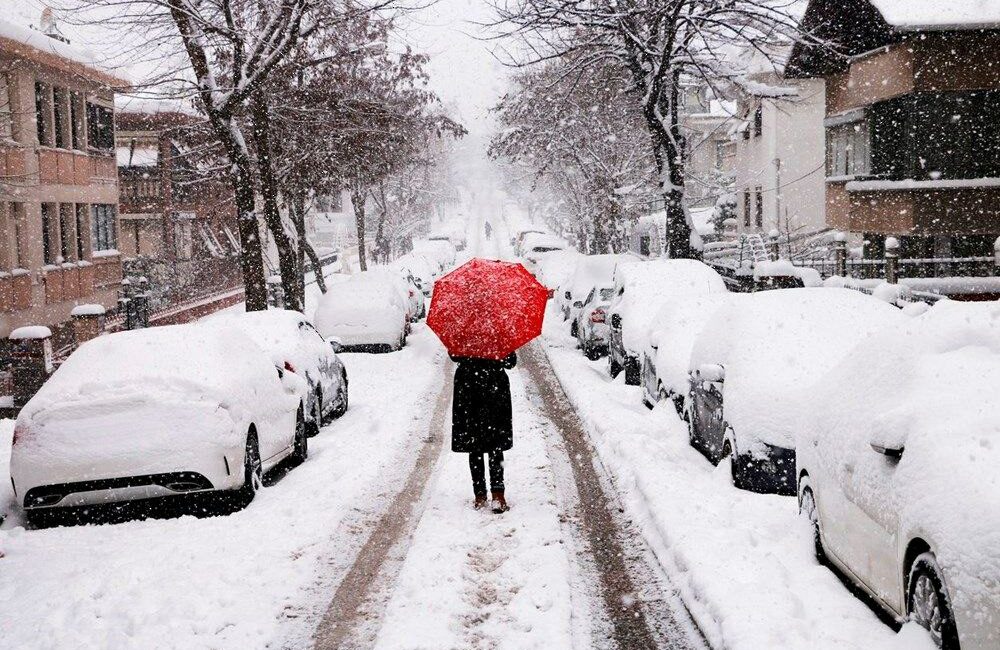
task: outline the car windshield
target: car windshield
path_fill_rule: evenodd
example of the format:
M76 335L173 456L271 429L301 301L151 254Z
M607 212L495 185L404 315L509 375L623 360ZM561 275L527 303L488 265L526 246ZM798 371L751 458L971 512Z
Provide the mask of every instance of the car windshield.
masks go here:
M600 297L602 301L608 301L612 299L614 295L614 291L613 288L602 288L600 292Z

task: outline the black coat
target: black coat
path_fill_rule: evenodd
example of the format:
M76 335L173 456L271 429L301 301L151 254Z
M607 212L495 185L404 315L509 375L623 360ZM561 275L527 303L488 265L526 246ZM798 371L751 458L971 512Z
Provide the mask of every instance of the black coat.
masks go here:
M452 357L458 364L455 374L454 390L452 438L452 451L460 453L484 453L509 450L513 445L511 400L509 382L506 370L515 367L517 359L515 353L500 361L474 358Z

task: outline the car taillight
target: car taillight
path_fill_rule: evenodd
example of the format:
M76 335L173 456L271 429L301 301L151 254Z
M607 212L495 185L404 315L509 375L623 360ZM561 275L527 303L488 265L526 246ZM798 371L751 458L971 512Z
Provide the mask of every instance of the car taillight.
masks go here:
M591 322L596 323L604 323L606 319L606 312L602 309L595 309L592 313L590 318Z
M413 289L410 289L408 293L411 298L415 296Z
M16 445L19 440L23 440L25 432L22 426L15 426L13 433L12 446Z
M291 363L289 361L285 361L284 365L284 369L289 372L295 373L295 369Z

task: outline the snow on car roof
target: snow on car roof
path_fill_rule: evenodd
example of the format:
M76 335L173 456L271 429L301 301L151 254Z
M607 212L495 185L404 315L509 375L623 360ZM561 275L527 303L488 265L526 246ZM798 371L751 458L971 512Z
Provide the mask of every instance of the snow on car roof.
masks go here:
M181 395L181 399L218 401L228 407L241 404L251 411L257 409L256 402L271 400L259 390L263 387L275 388L277 376L267 354L253 341L237 329L224 327L216 328L192 325L175 325L115 333L95 338L79 347L62 365L22 411L22 417L29 417L52 405L64 405L106 397Z
M898 514L904 530L920 527L935 539L937 560L949 578L957 608L972 608L968 599L1000 597L1000 483L1000 392L1000 304L941 301L922 314L877 335L851 351L845 360L811 389L800 410L800 445L821 436L837 436L839 457L828 462L855 462L856 488L864 493L885 472L890 461L871 450L872 443L905 449L892 471L892 492L870 495ZM992 581L992 593L982 593L984 583Z
M572 247L560 250L547 253L540 258L536 275L540 282L548 288L554 289L566 282L571 278L578 263L587 258Z
M816 381L846 356L853 347L870 337L908 318L900 310L872 297L849 289L813 288L776 290L756 293L747 299L734 302L717 311L713 320L704 327L693 346L689 367L693 372L703 364L722 364L725 368L724 417L738 435L752 435L772 444L793 447L794 418L787 407L787 395L802 386Z
M677 259L630 262L619 264L615 271L615 286L625 288L624 295L614 297L612 311L621 315L623 320L623 344L633 352L639 352L648 333L649 322L667 299L673 296L694 294L723 293L728 291L722 278L714 269L696 260Z
M580 260L570 281L569 286L574 299L582 299L594 286L603 284L612 285L616 268L620 264L635 260L632 256L624 254L602 254L600 255L589 255Z
M401 322L405 316L406 308L395 289L386 283L377 281L348 281L329 287L327 292L321 296L314 315L314 325L323 336L330 336L339 325L361 323L374 323Z
M1000 25L1000 0L869 0L888 24L903 31L988 28Z
M200 323L201 326L222 327L232 327L238 329L249 337L269 354L274 365L283 366L286 359L285 354L300 356L297 351L302 345L299 328L306 319L302 313L293 310L277 309L248 312L224 312L213 316Z

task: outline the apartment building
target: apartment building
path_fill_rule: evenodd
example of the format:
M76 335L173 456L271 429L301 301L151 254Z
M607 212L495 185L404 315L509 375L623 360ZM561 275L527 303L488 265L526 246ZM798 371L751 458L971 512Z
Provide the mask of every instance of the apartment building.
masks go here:
M122 275L118 241L118 190L114 132L114 90L126 86L126 82L98 68L87 53L73 46L56 33L48 34L0 19L0 338L22 325L45 325L54 328L58 337L76 304L98 303L110 308L115 305Z

